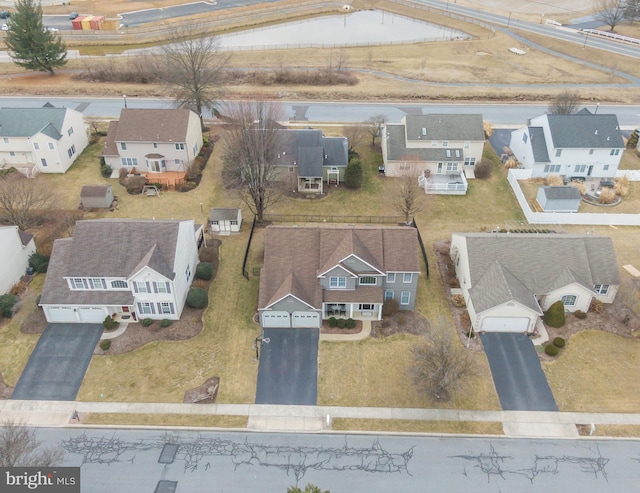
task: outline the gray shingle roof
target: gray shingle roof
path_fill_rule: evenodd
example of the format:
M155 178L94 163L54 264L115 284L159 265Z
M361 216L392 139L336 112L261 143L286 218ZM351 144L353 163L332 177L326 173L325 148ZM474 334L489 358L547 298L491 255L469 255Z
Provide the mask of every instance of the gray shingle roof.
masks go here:
M299 176L306 177L322 177L322 166L346 166L348 159L348 150L347 139L343 137L324 137L322 130L307 128L305 129L285 129L279 130L280 136L280 146L278 150L278 158L275 164L279 166L297 166Z
M576 187L570 186L542 186L540 188L544 194L548 199L557 200L581 200L581 196L580 192Z
M547 146L545 135L542 127L529 127L529 136L535 162L540 163L546 163L550 162Z
M81 197L89 197L102 198L106 197L111 187L110 185L84 185L81 190Z
M38 108L4 108L0 109L0 137L30 137L41 131L57 141L60 137L67 108L56 108L49 106Z
M348 163L348 141L346 137L327 137L323 137L324 159L323 165L326 166L346 167Z
M110 126L109 131L115 130L114 142L135 142L182 143L186 141L187 131L191 110L184 108L176 109L121 109L120 120L115 128Z
M81 303L93 299L100 300L102 305L108 300L132 300L130 293L104 291L97 292L69 290L63 277L129 277L146 265L169 279L176 277L173 269L180 221L159 220L155 221L124 219L79 220L75 226L73 237L55 241L43 290L41 302L47 304Z
M589 235L548 234L465 233L460 235L466 238L474 307L491 307L495 299L504 299L505 291L495 295L491 289L480 289L491 285L495 289L499 289L495 263L512 275L528 291L527 295L505 276L508 282L508 289L514 296L515 300L527 305L530 295L542 295L575 281L591 290L597 284L619 285L621 281L617 265L613 244L610 238Z
M482 115L478 114L429 114L425 115L406 115L407 140L450 140L473 141L484 141L485 139ZM423 129L426 129L426 135L423 135Z
M213 220L236 220L238 217L238 213L239 209L235 208L211 208L209 217L210 221Z
M451 161L449 162L463 161L463 153L461 149L452 147L446 148L407 148L405 137L405 126L400 124L389 124L385 126L386 135L382 137L387 139L387 161L411 161L428 162ZM459 151L457 157L455 150ZM446 155L449 150L449 156Z
M566 115L546 115L548 120L554 148L624 148L623 139L619 127L617 116L612 114L581 114Z

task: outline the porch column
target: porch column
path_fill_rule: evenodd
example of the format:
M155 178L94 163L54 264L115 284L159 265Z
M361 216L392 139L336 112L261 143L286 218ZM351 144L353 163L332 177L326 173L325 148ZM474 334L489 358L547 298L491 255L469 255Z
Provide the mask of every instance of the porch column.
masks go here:
M382 304L379 304L377 312L377 320L381 320Z

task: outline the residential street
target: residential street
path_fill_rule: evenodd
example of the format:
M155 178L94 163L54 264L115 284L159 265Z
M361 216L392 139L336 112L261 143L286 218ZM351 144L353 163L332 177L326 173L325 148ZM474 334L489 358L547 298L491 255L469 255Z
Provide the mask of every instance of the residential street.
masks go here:
M38 436L47 444L60 444L66 451L64 466L81 466L81 491L93 493L120 491L153 492L161 480L174 485L176 493L217 492L229 493L253 491L284 492L288 486L312 483L332 492L420 492L431 491L495 493L504 492L545 492L596 491L600 493L639 491L637 480L640 473L639 442L622 440L560 440L446 437L254 433L157 430L73 429L47 428L38 430Z

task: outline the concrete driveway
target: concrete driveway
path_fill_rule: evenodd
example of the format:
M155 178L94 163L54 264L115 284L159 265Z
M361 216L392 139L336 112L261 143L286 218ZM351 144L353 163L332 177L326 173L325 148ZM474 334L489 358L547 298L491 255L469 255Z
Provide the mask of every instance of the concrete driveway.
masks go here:
M319 329L305 328L264 328L263 337L270 342L263 342L261 347L255 404L317 405L317 364Z
M48 324L31 355L29 360L12 394L11 399L26 400L63 400L74 401L89 364L94 350L103 331L103 324Z
M480 335L490 366L495 385L503 410L536 411L558 411L556 403L540 364L539 359L532 341L522 333L501 333L489 332Z

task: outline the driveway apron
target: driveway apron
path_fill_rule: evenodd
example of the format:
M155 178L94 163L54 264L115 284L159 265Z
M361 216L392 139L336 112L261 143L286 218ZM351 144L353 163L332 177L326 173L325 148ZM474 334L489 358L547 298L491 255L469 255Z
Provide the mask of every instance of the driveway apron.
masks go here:
M261 346L256 395L256 404L317 405L317 364L319 329L307 328L268 328L263 331L263 342Z
M11 399L30 400L62 400L71 401L75 399L89 364L95 348L103 331L103 324L48 324L40 338L12 394Z
M522 333L506 333L488 332L480 335L490 366L495 386L503 410L536 411L559 411L547 381L534 346L531 340Z

